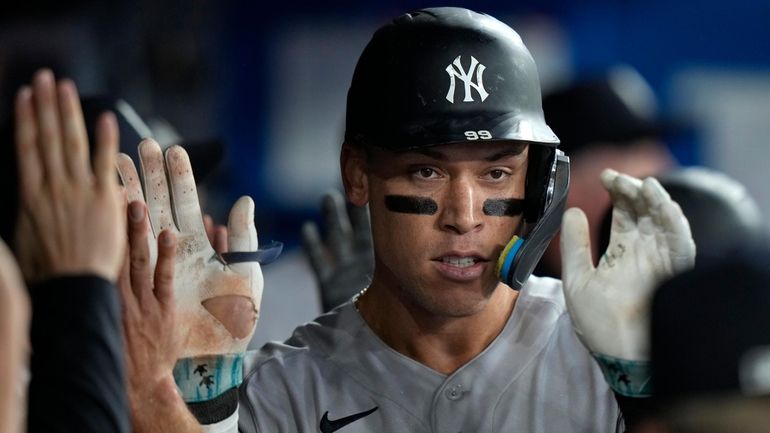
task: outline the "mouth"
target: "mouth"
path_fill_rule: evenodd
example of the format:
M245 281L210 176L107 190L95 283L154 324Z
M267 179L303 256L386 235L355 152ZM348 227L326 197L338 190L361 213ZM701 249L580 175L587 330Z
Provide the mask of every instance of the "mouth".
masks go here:
M462 268L467 268L472 266L479 262L484 261L476 257L460 256L444 256L439 259L443 264L455 267Z
M489 257L477 250L452 250L450 251L446 251L437 255L432 258L433 261L437 261L448 265L460 267L467 267L479 263L489 261Z
M440 274L446 278L457 281L467 281L475 279L481 276L489 260L477 253L459 252L452 252L433 259Z

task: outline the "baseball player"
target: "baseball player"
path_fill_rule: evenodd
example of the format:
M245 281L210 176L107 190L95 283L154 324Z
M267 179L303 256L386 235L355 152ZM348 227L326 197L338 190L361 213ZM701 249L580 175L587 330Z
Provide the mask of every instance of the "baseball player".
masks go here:
M154 336L151 322L145 322L145 362L137 367L150 380L129 384L131 394L145 396L146 403L135 409L136 431L286 432L436 432L459 431L595 432L622 431L625 425L615 397L635 399L649 395L646 303L656 282L693 265L695 250L686 218L654 179L639 180L608 170L601 175L615 205L611 243L598 268L592 265L586 218L577 208L566 211L563 220L564 281L529 276L562 219L569 178L569 159L557 149L558 139L544 122L537 71L531 56L515 31L492 17L459 8L432 8L405 14L379 29L361 55L349 89L345 140L341 150L341 170L347 197L355 206L370 206L375 265L372 283L349 302L298 328L285 343L269 343L257 353L243 354L257 320L262 286L261 267L271 248L259 247L253 221L254 204L247 198L240 199L229 216L229 252L218 257L206 240L185 151L173 147L164 156L151 140L139 147L145 190L130 159L119 160L120 172L132 200L147 198L151 233L167 228L178 233L175 324L160 320ZM178 393L172 391L170 354L179 341L187 341L172 372ZM141 350L142 341L135 341L131 350Z

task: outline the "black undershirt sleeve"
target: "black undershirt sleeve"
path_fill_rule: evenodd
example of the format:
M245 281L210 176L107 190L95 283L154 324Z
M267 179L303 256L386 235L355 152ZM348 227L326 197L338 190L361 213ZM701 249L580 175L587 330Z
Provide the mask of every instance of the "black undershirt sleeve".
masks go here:
M31 329L31 380L29 390L28 433L78 432L83 433L131 432L125 382L125 373L118 290L114 285L101 278L93 276L70 276L51 279L30 288L33 311Z

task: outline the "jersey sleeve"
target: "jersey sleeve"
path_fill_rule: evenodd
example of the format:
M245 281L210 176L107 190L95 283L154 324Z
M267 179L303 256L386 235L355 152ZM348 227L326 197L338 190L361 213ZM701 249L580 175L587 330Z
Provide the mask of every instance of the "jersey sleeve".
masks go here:
M102 278L94 276L68 276L55 278L30 287L33 312L31 331L32 354L31 361L31 379L29 392L28 432L130 432L129 411L125 386L125 373L118 292L114 285Z

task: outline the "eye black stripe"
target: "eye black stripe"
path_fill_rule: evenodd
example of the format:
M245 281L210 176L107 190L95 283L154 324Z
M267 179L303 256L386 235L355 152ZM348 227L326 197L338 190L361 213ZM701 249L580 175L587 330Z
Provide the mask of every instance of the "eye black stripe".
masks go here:
M513 217L522 214L524 210L524 205L525 201L522 199L512 198L510 199L486 199L483 205L483 211L485 215L494 216L508 216Z
M426 215L434 215L438 209L437 203L433 200L425 197L393 195L387 195L385 198L385 204L388 209L393 212Z

